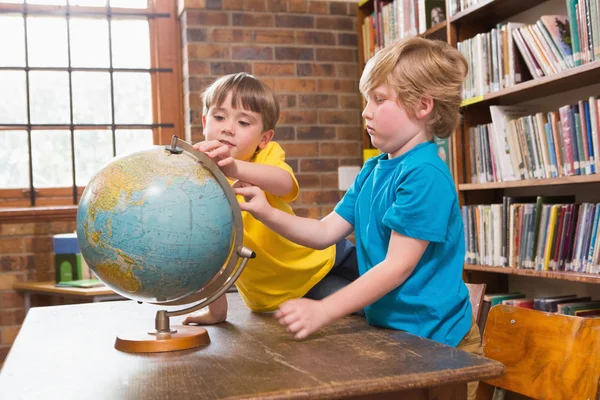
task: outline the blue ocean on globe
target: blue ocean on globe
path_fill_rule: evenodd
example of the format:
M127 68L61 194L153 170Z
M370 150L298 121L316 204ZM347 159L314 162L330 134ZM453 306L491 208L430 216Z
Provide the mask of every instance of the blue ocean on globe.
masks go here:
M77 214L77 235L83 258L102 282L121 295L139 301L160 303L180 299L198 291L211 281L227 261L232 247L234 227L233 214L224 190L211 172L188 153L172 154L162 146L155 146L150 149L115 158L93 177L82 194Z

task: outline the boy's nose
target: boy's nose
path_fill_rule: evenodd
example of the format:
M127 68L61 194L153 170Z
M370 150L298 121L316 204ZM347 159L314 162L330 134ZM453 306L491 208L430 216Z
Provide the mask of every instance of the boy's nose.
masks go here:
M366 119L370 119L372 118L372 114L368 109L368 107L365 107L361 115L362 115L362 117Z

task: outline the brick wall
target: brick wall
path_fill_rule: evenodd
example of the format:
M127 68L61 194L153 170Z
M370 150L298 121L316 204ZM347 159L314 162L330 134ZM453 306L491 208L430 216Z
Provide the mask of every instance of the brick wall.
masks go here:
M53 234L71 232L75 230L75 221L57 221L51 222L6 223L0 222L0 366L1 366L16 336L25 317L23 296L11 289L14 282L33 281L54 281L53 255ZM41 297L32 299L32 306L51 304L49 298Z
M201 121L202 113L201 92L220 75L238 72L252 73L274 89L279 96L282 108L281 115L274 139L280 143L286 152L286 159L295 171L301 188L300 195L293 205L298 216L321 217L329 213L340 198L337 175L337 166L361 164L361 99L358 90L359 67L357 59L356 2L292 0L187 0L181 9L184 104L186 119L186 138L194 142L203 140Z

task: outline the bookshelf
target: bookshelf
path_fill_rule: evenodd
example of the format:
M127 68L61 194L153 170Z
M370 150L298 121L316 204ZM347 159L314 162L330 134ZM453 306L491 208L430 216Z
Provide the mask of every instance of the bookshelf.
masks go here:
M600 170L594 174L480 183L471 181L470 148L470 129L478 125L492 123L489 106L510 106L578 90L581 94L578 100L586 100L590 96L598 95L599 89L592 86L600 83L600 58L592 61L535 79L531 79L476 97L466 98L462 103L463 122L453 137L451 147L453 170L461 205L502 204L503 196L543 196L573 194L576 203L585 202L600 203ZM556 10L556 4L562 5L562 12L547 12L543 9L553 0L482 0L463 10L456 12L443 22L425 31L422 36L447 42L457 48L459 42L474 38L477 34L489 32L500 23L510 21L515 15L524 14L534 19L526 23L533 24L542 14L567 14L565 0L555 1L552 5ZM533 277L541 280L565 281L600 285L600 274L547 270L542 270L482 265L464 264L464 274L467 281L488 283L488 293L510 291L509 277ZM363 51L362 24L365 17L373 13L375 0L363 0L357 7L357 27L359 39L359 63L364 66L366 56ZM366 130L363 137L364 148L372 147ZM446 0L446 16L450 15L450 0ZM541 111L547 112L552 108Z

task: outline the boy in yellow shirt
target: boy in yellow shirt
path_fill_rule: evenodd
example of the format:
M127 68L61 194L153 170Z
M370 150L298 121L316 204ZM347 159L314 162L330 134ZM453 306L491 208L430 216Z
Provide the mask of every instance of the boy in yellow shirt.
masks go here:
M272 141L275 126L279 117L279 105L275 94L261 81L245 72L221 77L206 89L203 95L203 125L206 141L193 145L196 149L207 154L236 186L257 186L263 191L270 205L288 214L294 215L289 203L298 196L299 187L291 167L285 163L285 153L277 143ZM242 212L244 231L244 245L256 252L256 258L249 261L236 283L239 292L247 307L256 312L274 311L286 300L303 297L321 299L345 286L358 277L358 269L354 245L344 238L336 244L317 250L296 244L271 230L247 212ZM227 314L227 301L224 295L204 309L187 317L182 323L210 324L225 321Z

